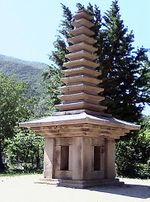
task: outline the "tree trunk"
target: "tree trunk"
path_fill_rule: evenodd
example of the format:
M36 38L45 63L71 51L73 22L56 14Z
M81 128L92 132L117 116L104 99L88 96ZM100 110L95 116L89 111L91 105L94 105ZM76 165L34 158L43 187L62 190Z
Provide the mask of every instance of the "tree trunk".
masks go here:
M3 160L2 147L1 140L0 143L0 172L3 172L5 170L5 166L4 165Z

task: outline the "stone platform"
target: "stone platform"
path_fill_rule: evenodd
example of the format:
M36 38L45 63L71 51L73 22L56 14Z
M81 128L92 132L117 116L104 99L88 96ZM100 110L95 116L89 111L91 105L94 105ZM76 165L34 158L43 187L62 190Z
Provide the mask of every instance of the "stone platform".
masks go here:
M76 188L83 189L81 188L86 188L102 186L120 186L124 185L124 182L119 181L119 179L117 178L113 179L109 179L93 180L73 180L53 179L43 178L36 182L37 183L42 184L46 184L60 186L65 187Z

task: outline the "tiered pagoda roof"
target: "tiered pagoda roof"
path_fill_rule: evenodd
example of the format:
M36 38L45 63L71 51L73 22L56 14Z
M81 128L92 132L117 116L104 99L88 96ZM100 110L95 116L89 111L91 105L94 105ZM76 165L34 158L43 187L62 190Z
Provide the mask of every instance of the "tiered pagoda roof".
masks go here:
M73 18L72 24L74 28L73 30L69 30L69 34L72 36L67 40L71 45L66 48L71 52L64 57L70 60L62 65L67 68L63 72L65 76L62 80L65 85L61 87L62 95L58 97L61 99L61 104L56 107L61 111L80 110L84 110L95 111L104 114L107 107L100 105L100 101L104 100L104 97L98 95L104 90L98 86L102 81L96 78L102 74L95 69L100 65L96 61L98 57L96 54L97 48L93 47L96 42L94 38L95 33L90 29L94 26L90 19L92 19L90 15L83 11L79 11Z
M103 136L116 139L132 130L138 130L140 126L113 118L113 117L105 112L106 107L101 105L101 101L104 100L104 96L99 96L99 93L103 92L103 88L100 88L99 85L102 81L97 78L101 75L101 72L96 71L96 68L100 65L96 62L97 56L96 54L97 48L93 45L97 42L94 38L94 33L91 29L93 25L91 21L91 16L84 11L78 11L73 18L72 24L75 29L68 31L72 37L68 39L69 44L72 44L66 48L70 52L65 56L70 60L63 65L67 68L63 72L65 76L62 79L65 85L61 87L62 96L61 94L59 97L62 103L56 106L60 112L55 113L51 116L40 119L30 121L22 123L20 123L20 127L25 127L33 129L36 132L46 137L57 137L86 136L92 137L97 136Z

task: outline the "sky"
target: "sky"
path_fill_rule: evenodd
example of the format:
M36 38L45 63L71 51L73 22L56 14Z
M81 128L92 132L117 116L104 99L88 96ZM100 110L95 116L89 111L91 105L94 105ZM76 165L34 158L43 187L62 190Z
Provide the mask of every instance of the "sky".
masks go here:
M62 12L61 3L69 7L73 13L76 11L76 3L80 3L86 5L90 2L92 5L96 4L101 10L103 14L110 7L112 0L46 0L0 0L0 54L11 56L25 60L43 62L49 64L51 63L48 56L53 49L53 42L55 41L62 18ZM149 24L150 18L150 0L119 0L120 12L125 25L128 27L129 31L133 30L135 37L134 47L141 47L150 48L150 28ZM148 106L144 112L146 114L150 114L150 108Z

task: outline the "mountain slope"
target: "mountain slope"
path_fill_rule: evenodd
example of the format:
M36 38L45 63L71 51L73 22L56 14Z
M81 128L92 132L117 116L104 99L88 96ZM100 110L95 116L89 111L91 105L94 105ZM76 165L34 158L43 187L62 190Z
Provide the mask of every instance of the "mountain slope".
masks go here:
M26 82L29 86L29 88L27 92L27 96L35 95L36 96L41 94L43 90L41 83L42 81L42 74L43 70L47 68L49 66L43 63L26 61L11 57L6 56L4 55L0 55L0 72L7 76L12 75L15 79Z

